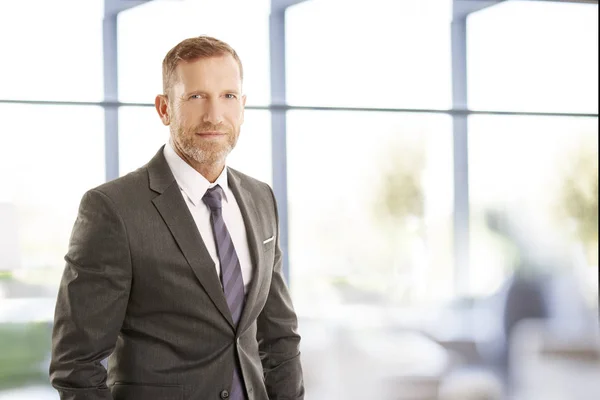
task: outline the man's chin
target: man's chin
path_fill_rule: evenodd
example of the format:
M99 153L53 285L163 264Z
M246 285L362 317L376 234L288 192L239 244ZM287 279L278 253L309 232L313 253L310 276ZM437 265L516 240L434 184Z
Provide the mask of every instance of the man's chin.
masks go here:
M217 151L201 150L196 149L193 151L187 151L186 155L195 161L201 164L206 164L210 165L215 164L221 164L225 163L226 158L230 151L226 150Z

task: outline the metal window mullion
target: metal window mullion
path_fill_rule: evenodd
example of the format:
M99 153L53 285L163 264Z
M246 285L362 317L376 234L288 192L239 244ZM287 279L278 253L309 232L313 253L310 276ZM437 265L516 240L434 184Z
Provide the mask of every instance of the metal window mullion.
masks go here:
M103 59L104 91L104 102L118 102L118 70L117 27L118 23L117 18L118 14L105 14L103 22ZM105 122L105 177L106 181L114 179L119 176L119 143L118 120L118 106L110 106L104 106Z
M289 286L290 280L289 268L288 211L287 159L287 117L285 109L272 109L271 113L272 161L272 179L274 192L278 206L280 235L279 242L283 254L282 267L285 278ZM285 49L285 9L273 9L269 17L270 31L270 64L271 104L286 104Z
M468 155L468 115L453 115L453 150L454 192L453 246L454 252L454 287L456 295L464 295L468 293L470 288L470 266L469 253L470 249L469 214L469 178ZM467 36L466 17L454 19L451 25L452 67L452 89L453 109L467 109L467 48L466 40Z

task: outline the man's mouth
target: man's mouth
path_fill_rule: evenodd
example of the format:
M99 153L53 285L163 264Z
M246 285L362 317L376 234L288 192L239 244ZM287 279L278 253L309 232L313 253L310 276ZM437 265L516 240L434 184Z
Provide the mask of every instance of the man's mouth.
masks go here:
M196 132L196 135L203 136L211 137L222 136L226 134L224 132L214 131L205 131L201 132Z

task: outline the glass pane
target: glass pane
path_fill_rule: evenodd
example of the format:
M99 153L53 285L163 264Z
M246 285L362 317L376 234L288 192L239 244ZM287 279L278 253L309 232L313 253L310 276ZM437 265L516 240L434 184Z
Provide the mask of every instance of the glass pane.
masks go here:
M79 203L85 191L102 183L105 175L104 160L104 124L103 109L96 107L62 106L0 105L3 128L0 134L2 145L0 160L0 369L0 398L15 399L21 398L58 399L56 391L50 388L48 382L48 364L50 348L50 325L54 315L54 306L70 235L77 213ZM36 388L23 388L34 384Z
M451 118L444 115L416 115L412 114L291 111L288 118L289 252L292 296L300 319L307 398L370 399L376 392L380 398L393 398L393 393L417 394L411 389L393 390L388 379L417 374L436 374L446 356L439 345L417 332L399 331L400 327L421 326L436 316L435 309L453 297L452 214L453 184Z
M288 161L291 281L297 305L309 313L321 312L328 306L351 303L379 303L397 305L418 305L436 303L452 296L453 271L451 250L452 182L452 152L451 119L443 115L407 115L401 114L292 111L288 118Z
M62 100L67 101L99 101L103 99L102 23L104 2L100 0L52 0L21 0L0 2L0 35L3 39L0 43L0 52L3 56L2 69L0 76L0 97L6 99Z
M298 105L343 106L407 108L449 108L451 104L451 73L450 36L451 0L403 1L354 1L330 0L326 1L308 1L292 7L286 12L287 91L288 103Z
M598 121L594 118L561 118L474 116L469 118L470 132L469 142L471 225L471 287L476 294L487 295L496 291L514 272L575 273L589 304L597 306L598 286Z
M188 37L207 34L227 42L235 49L242 61L244 69L244 90L248 97L248 104L267 104L270 98L269 85L269 30L268 15L270 2L266 0L245 1L241 0L218 1L182 0L184 1L155 0L120 13L118 39L119 51L119 76L120 100L126 102L154 103L155 94L162 93L162 61L168 51L180 41Z
M499 110L598 113L598 5L545 1L508 1L472 14L468 19L468 83L470 108L482 110L488 109Z
M162 124L155 109L151 107L121 107L119 111L119 144L120 174L124 175L146 164L167 141L169 137L169 129ZM269 184L272 182L271 162L271 123L269 111L246 110L244 122L237 145L228 158L228 165Z

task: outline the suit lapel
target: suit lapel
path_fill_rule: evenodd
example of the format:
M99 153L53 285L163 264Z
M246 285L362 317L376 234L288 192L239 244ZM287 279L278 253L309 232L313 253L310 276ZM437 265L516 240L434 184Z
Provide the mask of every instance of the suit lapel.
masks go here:
M229 185L238 203L245 225L249 249L251 254L253 266L253 278L248 291L244 308L238 327L238 332L243 332L250 324L255 317L255 307L261 287L268 276L266 267L263 263L263 254L262 231L256 205L250 192L244 188L238 176L228 167L228 177Z
M148 164L149 180L150 188L160 194L153 199L153 203L165 222L187 261L200 283L222 315L226 318L232 327L234 327L231 314L221 287L221 284L217 275L214 263L206 248L178 186L163 155L163 147Z

